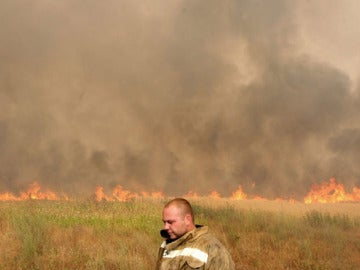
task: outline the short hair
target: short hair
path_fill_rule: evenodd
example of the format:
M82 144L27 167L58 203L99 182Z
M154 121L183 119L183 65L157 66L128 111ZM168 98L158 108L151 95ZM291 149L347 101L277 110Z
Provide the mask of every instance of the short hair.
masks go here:
M166 208L173 205L179 209L180 209L184 216L188 213L191 217L193 222L195 221L194 216L193 209L189 201L183 198L174 198L165 204L164 208Z

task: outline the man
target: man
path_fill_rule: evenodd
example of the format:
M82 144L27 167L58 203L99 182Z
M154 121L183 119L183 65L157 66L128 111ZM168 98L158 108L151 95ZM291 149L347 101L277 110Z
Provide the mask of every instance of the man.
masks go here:
M229 253L221 243L214 236L209 233L207 226L195 225L194 220L194 216L192 208L189 202L182 198L175 198L167 203L164 207L163 214L164 229L160 231L162 237L166 239L162 244L159 250L157 265L156 270L188 270L192 269L209 270L235 270L234 263Z

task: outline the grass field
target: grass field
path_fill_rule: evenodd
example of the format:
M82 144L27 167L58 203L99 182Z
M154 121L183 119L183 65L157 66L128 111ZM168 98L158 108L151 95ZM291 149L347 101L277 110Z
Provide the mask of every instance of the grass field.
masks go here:
M162 240L159 235L159 231L162 227L161 212L166 199L138 199L125 202L63 201L30 200L24 201L0 201L0 269L118 269L129 270L138 269L145 270L154 268L158 246ZM250 200L238 201L226 199L190 198L195 210L197 223L208 225L212 231L228 248L233 257L237 269L360 269L360 203L312 204Z

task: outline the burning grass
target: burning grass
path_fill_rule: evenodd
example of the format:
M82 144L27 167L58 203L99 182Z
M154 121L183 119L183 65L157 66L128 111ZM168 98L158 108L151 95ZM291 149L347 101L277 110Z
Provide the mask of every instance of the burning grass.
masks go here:
M138 198L126 202L66 201L10 201L0 202L0 269L144 269L154 269L155 259L158 247L161 241L158 231L162 227L161 216L162 207L166 199ZM360 204L348 203L325 205L253 200L239 201L224 199L192 198L198 223L209 225L212 230L230 250L238 269L356 269L360 263Z
M342 184L336 182L335 178L331 178L331 179L320 184L314 184L306 196L302 199L305 204L321 203L324 204L328 203L351 202L360 202L360 188L356 187L356 186L352 188L352 192L347 192ZM110 195L105 192L103 186L97 186L94 193L91 198L97 201L122 202L142 198L151 198L162 199L167 197L160 191L151 192L143 191L139 193L137 192L133 192L124 188L120 185L116 185ZM68 195L64 194L59 195L59 194L51 190L47 190L43 191L40 185L36 181L30 185L27 191L23 191L18 195L8 192L0 193L0 201L12 201L35 200L49 200L54 201L67 200L71 200ZM232 196L227 198L232 200L239 201L253 200L256 201L269 201L269 199L256 195L248 196L243 190L241 184L237 190L232 193ZM182 196L184 197L193 198L201 198L205 196L200 196L195 192L190 191ZM273 200L283 202L297 203L301 201L291 198L286 199L282 198L271 199ZM216 191L212 191L207 197L210 199L217 199L224 198Z

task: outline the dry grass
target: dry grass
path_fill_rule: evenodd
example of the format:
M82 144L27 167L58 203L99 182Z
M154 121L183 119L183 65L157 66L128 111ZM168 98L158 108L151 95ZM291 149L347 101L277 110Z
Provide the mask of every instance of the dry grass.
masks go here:
M122 202L62 201L58 202L44 201L0 202L0 269L127 269L153 269L158 246L161 241L158 231L162 227L161 212L164 200L139 199L129 202ZM190 198L194 206L198 223L209 225L213 232L229 249L238 269L357 269L360 264L360 204L344 204L308 205L297 203L270 201L233 201L224 199Z

